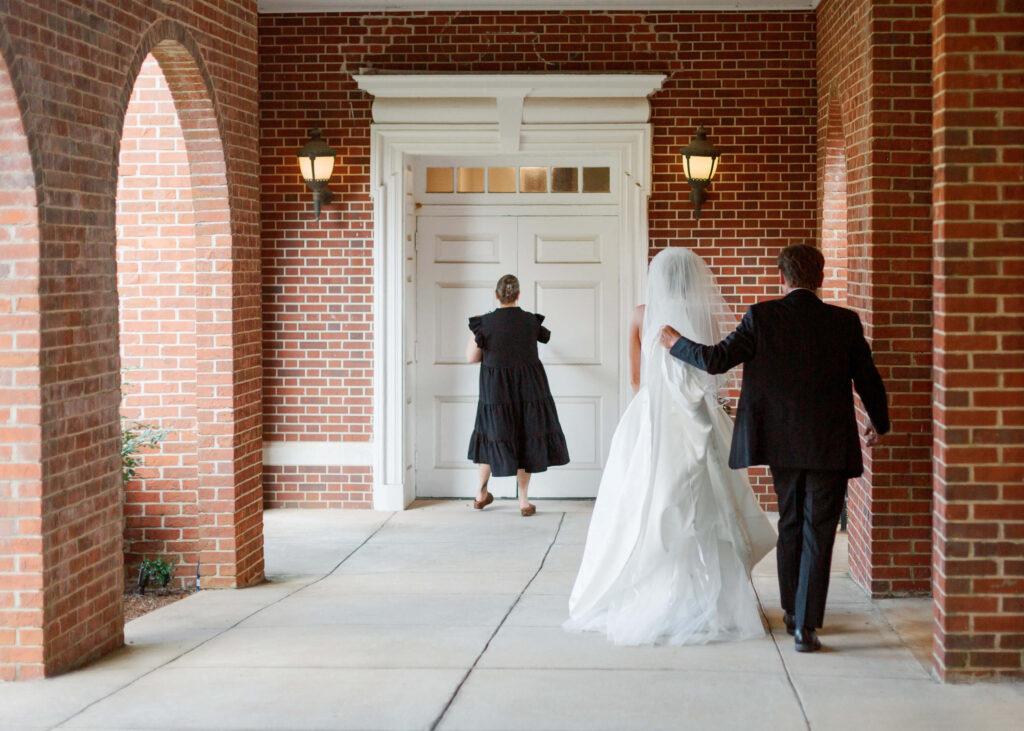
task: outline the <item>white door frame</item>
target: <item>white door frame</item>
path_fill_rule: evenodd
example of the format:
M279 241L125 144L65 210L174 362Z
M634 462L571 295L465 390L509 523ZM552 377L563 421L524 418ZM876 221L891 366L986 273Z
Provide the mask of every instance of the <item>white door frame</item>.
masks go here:
M403 510L414 498L412 441L413 419L406 418L414 391L414 326L407 326L407 304L415 302L415 226L412 160L422 155L490 156L510 151L543 155L607 153L619 156L620 184L620 303L620 333L626 333L632 304L638 302L644 286L649 245L647 206L651 176L651 128L645 117L643 123L557 123L516 125L517 136L509 150L508 124L383 123L371 125L370 187L373 204L373 288L374 324L373 430L374 508L380 510ZM626 372L628 352L621 348L620 372ZM627 397L627 383L621 378L620 409ZM523 96L519 97L519 114L523 108ZM424 76L416 79L422 87Z

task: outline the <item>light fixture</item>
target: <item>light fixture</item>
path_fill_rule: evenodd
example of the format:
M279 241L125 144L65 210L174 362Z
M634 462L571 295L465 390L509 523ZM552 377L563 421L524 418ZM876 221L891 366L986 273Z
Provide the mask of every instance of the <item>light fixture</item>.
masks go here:
M705 190L717 171L719 157L721 152L709 143L703 126L699 125L694 139L685 147L680 150L680 154L684 157L684 167L686 176L691 187L690 199L695 208L695 218L699 221L701 207L707 196Z
M326 187L332 174L337 153L321 139L321 132L319 128L315 128L310 131L310 139L298 151L297 155L301 175L309 187L314 193L315 218L319 219L319 215L322 205L330 203L333 198L333 193Z

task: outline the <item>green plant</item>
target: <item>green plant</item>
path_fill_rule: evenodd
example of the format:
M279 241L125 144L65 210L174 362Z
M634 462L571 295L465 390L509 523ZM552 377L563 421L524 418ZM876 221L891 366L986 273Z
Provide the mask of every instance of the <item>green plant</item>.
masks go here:
M121 431L122 441L121 446L122 474L123 484L127 485L134 477L137 469L144 461L140 451L144 448L154 449L170 435L170 430L157 427L147 424L131 421L121 414ZM126 393L126 388L132 384L124 379L124 375L129 369L125 369L122 373L121 400L123 404Z
M137 467L143 464L144 460L140 453L143 448L156 448L160 442L166 439L169 434L169 430L139 423L128 423L128 420L122 417L122 439L121 450L123 483L127 484L135 477Z
M162 559L144 559L141 563L138 577L139 593L143 593L147 585L151 584L165 588L172 578L175 565L174 561L166 561Z

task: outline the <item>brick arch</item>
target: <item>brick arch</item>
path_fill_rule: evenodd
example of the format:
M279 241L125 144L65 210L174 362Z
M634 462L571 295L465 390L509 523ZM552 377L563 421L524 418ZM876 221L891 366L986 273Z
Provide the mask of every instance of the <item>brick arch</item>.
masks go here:
M0 628L17 628L0 631L0 680L40 678L44 672L44 645L43 556L41 434L39 262L40 254L36 177L18 97L9 69L10 49L5 29L0 25L0 147L3 151L4 169L0 177L0 563L6 567L0 573Z
M233 264L233 227L229 177L215 92L197 44L185 30L168 19L154 24L139 43L121 99L122 127L132 94L146 59L151 55L159 65L179 121L187 159L194 235L195 327L196 376L195 380L197 552L204 588L237 587L259 582L263 576L262 539L262 493L258 457L239 455L239 431L253 432L251 421L239 416L235 382L237 359L246 355L236 348L233 323L236 318L234 290L238 281ZM114 150L120 158L121 139Z

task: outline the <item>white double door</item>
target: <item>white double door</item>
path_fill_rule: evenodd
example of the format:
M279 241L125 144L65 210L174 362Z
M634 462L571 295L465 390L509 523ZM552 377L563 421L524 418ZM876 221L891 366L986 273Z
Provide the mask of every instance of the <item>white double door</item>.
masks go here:
M569 450L570 464L533 476L530 497L594 497L619 413L620 376L619 227L618 216L561 213L554 215L419 216L416 239L416 327L414 407L415 490L418 497L471 497L477 486L477 469L466 457L475 419L480 365L465 363L469 316L487 313L498 306L493 292L499 277L514 273L521 281L520 308L547 316L544 323L552 332L550 343L538 345ZM516 496L515 478L491 479L490 490L498 497Z

